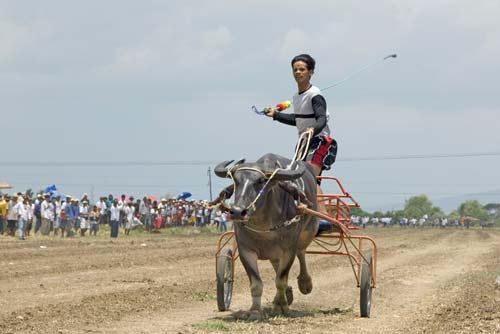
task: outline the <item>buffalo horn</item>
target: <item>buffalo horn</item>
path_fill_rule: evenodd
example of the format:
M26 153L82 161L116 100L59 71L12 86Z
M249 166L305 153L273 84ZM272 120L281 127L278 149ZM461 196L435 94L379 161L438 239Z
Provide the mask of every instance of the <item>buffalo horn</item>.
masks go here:
M228 170L228 166L235 160L230 160L220 163L215 167L214 171L216 175L222 178L225 178L229 176L228 173L229 170L245 162L245 159L240 159L229 169Z
M304 163L293 163L295 165L291 167L298 166L294 169L281 169L275 174L274 179L281 181L293 180L301 177L305 172L306 168Z
M218 177L224 178L228 177L228 170L227 166L231 164L234 160L228 160L220 163L215 167L214 172Z

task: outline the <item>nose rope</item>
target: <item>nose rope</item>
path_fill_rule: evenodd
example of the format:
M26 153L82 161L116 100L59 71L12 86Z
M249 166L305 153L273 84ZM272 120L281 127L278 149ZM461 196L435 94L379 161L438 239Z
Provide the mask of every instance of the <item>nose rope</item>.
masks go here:
M269 175L256 168L250 167L241 167L236 171L245 170L249 170L257 172L261 174L267 181L254 199L244 210L251 210L253 213L256 209L255 204L265 191L267 187L270 182L281 168L277 168ZM232 180L234 185L236 190L236 188L235 181L233 176L232 169L228 171L228 174Z
M234 189L236 189L236 183L234 177L234 172L242 170L247 170L254 171L262 175L267 181L251 203L244 209L252 213L256 211L256 203L266 190L268 185L280 169L283 169L278 161L279 167L275 169L272 173L265 173L259 169L251 167L240 167L233 171L238 165L233 166L228 170L227 174L232 181ZM293 158L290 163L285 169L289 170L293 167L294 162L304 160L306 157L310 142L314 132L313 128L309 128L300 135L298 141ZM288 226L299 221L302 215L298 214L296 216L279 225L266 230L255 229L243 223L242 224L245 228L258 233L267 233L275 231L280 228ZM302 182L302 186L304 186L303 181Z

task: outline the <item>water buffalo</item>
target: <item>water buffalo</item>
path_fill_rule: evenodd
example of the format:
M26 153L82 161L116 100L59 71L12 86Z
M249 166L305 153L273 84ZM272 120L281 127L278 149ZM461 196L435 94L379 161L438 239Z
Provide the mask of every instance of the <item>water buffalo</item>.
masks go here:
M234 180L234 201L230 206L240 258L250 280L252 303L250 310L245 313L244 318L251 320L261 320L263 316L261 301L263 286L258 267L258 260L270 260L276 273L275 283L277 291L273 303L275 312L286 314L293 299L292 289L288 284L288 275L295 258L299 258L300 270L298 278L298 288L304 295L312 292L312 280L307 271L305 257L306 249L317 233L318 223L316 217L300 214L296 201L290 188L298 189L302 196L308 199L312 209L316 210L316 182L313 172L308 164L302 161L295 162L291 168L286 168L292 160L273 154L266 154L253 163L226 161L216 166L215 174L220 177L228 177Z

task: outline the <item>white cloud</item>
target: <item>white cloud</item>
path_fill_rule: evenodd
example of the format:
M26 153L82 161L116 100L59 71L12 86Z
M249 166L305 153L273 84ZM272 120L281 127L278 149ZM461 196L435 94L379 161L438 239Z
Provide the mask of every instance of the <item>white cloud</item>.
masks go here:
M171 27L169 30L162 27L155 31L143 41L139 42L141 45L122 48L118 51L114 61L111 65L103 67L105 71L111 71L117 73L154 74L152 73L161 74L167 72L171 75L187 69L191 69L212 63L217 61L227 53L232 44L234 39L228 28L224 26L218 26L214 28L200 31L194 31L192 27L182 26L184 27Z

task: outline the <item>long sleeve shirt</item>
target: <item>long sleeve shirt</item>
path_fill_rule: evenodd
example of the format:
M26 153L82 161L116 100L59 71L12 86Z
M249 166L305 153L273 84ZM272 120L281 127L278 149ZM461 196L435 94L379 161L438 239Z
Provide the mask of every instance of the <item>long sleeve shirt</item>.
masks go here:
M18 219L21 218L25 220L28 220L28 210L27 206L23 203L22 202L18 202L13 208L13 209L16 213L18 217Z
M41 217L44 219L50 219L51 215L49 204L45 199L41 204Z
M68 220L75 220L78 216L78 212L76 208L76 206L68 204L67 204L65 208L65 210L66 216Z
M293 98L293 103L294 113L290 114L275 112L272 119L288 125L296 126L299 134L303 133L308 128L314 128L314 136L321 135L330 136L330 130L328 125L329 115L327 108L326 101L322 95L320 89L314 86L310 86L306 91L295 94Z

